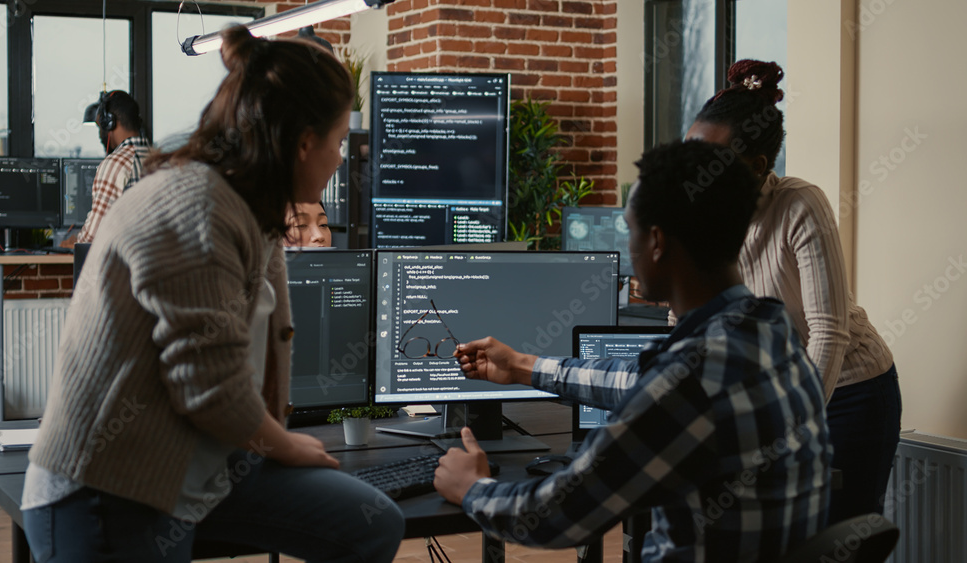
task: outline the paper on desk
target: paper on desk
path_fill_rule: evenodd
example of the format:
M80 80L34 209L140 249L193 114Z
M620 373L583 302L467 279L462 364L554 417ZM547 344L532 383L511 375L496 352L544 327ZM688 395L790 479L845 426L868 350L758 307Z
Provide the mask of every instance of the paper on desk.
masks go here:
M30 448L35 442L39 428L31 429L6 429L0 430L0 451L6 451L25 450Z

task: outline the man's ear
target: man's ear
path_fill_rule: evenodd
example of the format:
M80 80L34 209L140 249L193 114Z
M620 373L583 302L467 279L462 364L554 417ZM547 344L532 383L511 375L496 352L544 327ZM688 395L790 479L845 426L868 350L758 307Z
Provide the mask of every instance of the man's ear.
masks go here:
M768 168L768 158L764 155L758 155L751 159L750 163L755 176L759 177L763 177L770 171Z
M667 239L665 234L659 226L654 225L650 227L646 250L649 254L651 260L655 263L659 262L665 255L667 247Z

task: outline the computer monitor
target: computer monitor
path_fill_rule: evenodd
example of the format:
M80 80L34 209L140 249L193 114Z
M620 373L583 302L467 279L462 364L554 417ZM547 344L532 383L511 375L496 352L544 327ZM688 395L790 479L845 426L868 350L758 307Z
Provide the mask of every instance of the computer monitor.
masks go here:
M618 254L614 253L520 252L481 251L465 252L411 249L377 251L376 288L375 402L380 403L466 403L466 421L490 450L531 449L526 443L520 448L512 441L501 441L500 402L509 400L548 399L555 395L524 385L501 385L465 378L452 354L453 338L462 342L492 336L520 351L536 355L571 356L571 327L586 324L615 324L617 317ZM398 431L429 435L452 431L454 420L427 424L428 428L406 425L393 427Z
M60 226L65 228L80 227L85 223L88 214L92 207L92 190L97 168L102 159L65 159L61 161L62 176L61 177L62 217Z
M374 248L406 247L462 243L503 241L506 233L510 78L505 74L427 74L392 72L374 72L371 77L371 105L370 158L372 185L370 240Z
M60 225L61 210L60 197L60 164L58 159L8 158L0 158L0 228L46 228Z
M675 327L669 326L577 326L572 329L572 356L581 359L595 359L608 357L636 359L646 344L662 342ZM590 431L608 424L609 411L584 405L575 404L573 408L572 441L576 444L581 443Z
M374 339L372 327L372 284L373 252L368 250L350 250L286 248L289 293L294 327L290 399L295 410L289 423L302 421L309 423L326 414L329 408L367 404L370 393L370 375L372 368L371 347Z
M629 233L628 225L624 218L623 208L601 207L565 207L562 211L561 250L576 251L613 251L621 253L620 272L622 276L634 276L630 255L628 251Z

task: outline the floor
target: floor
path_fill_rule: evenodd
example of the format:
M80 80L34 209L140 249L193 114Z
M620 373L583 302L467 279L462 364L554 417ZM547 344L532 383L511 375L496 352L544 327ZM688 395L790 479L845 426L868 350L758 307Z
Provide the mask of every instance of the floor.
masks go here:
M479 563L481 559L481 533L444 536L437 538L452 563ZM576 561L575 550L571 549L555 551L526 548L508 544L506 558L506 563L550 563ZM424 539L413 539L404 541L394 561L398 563L430 562ZM621 545L621 533L620 525L605 535L604 556L604 563L618 563L622 562ZM9 563L11 551L11 519L0 510L0 563ZM217 563L267 563L268 556L253 556L235 559L209 560ZM294 563L299 560L283 557L282 563Z

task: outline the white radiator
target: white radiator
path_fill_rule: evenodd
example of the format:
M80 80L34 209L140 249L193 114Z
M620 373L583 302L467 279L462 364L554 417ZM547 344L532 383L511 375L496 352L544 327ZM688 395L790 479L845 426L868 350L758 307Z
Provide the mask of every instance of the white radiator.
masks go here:
M967 561L967 441L914 432L902 434L886 496L885 517L896 524L900 531L900 540L890 560L894 563L962 563Z
M36 418L42 415L59 345L61 333L70 300L65 298L45 299L4 300L3 305L2 335L3 339L3 420Z

